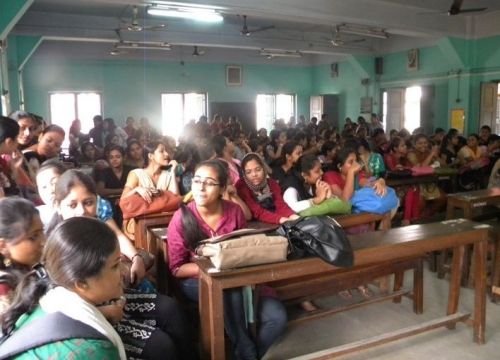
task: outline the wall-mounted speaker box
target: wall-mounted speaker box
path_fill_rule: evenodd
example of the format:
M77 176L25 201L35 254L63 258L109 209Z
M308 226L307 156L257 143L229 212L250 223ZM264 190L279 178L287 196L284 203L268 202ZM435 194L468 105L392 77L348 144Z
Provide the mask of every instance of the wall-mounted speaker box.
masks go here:
M382 75L383 73L383 58L381 57L376 57L375 60L375 74L378 75Z

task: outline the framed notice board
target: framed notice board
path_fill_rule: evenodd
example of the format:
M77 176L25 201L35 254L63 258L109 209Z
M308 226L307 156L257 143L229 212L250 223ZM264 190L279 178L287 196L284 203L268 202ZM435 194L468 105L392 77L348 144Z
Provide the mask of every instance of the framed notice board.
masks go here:
M464 134L465 128L465 114L464 109L452 109L451 112L451 116L450 127L453 128L457 129L461 134Z

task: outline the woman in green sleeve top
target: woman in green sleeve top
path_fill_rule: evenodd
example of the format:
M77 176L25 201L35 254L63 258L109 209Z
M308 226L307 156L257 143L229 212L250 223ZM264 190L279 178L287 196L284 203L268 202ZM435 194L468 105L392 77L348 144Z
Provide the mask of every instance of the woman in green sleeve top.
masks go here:
M0 347L0 358L3 350L18 336L27 335L23 338L30 339L36 331L25 329L23 334L23 328L30 326L41 326L46 334L56 332L59 324L50 326L51 322L43 320L55 315L61 315L65 321L73 321L74 327L87 329L85 333L93 333L93 336L77 336L49 342L26 349L9 357L19 359L48 359L52 358L63 359L126 359L125 352L121 338L101 312L105 311L112 322L121 319L123 309L122 290L120 268L120 251L118 241L113 231L106 225L95 219L79 217L70 219L60 224L51 234L45 246L42 258L42 264L37 264L24 278L16 290L16 297L11 306L1 317L2 336L4 341Z

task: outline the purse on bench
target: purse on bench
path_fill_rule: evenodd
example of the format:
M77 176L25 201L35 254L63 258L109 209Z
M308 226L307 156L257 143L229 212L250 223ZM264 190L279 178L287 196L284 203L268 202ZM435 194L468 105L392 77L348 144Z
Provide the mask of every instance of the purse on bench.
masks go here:
M286 222L278 229L278 233L287 237L290 243L292 257L297 258L312 256L317 256L326 262L339 267L351 267L354 262L354 255L349 240L340 225L332 218L325 216L313 216L311 217L303 218L293 221Z
M255 265L286 261L288 252L288 242L287 238L271 233L266 234L264 230L260 229L240 229L227 234L212 238L207 239L202 241L195 251L197 255L208 257L214 265L216 269L221 270L232 268L238 268Z

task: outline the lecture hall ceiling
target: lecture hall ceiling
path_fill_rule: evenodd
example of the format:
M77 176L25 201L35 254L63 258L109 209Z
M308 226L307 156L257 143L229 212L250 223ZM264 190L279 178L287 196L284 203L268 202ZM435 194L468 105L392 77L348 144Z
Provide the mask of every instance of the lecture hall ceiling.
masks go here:
M500 34L500 0L463 0L462 9L486 7L485 11L450 16L446 14L453 0L252 0L181 1L190 4L205 4L217 6L225 20L218 24L209 24L180 19L155 17L146 13L146 8L155 1L128 0L36 0L13 30L14 34L43 36L44 40L34 56L46 57L53 56L86 59L144 59L178 61L261 63L307 64L328 63L344 59L349 55L386 53L433 45L441 38L447 36L467 38L485 37ZM169 43L171 51L160 50L128 49L119 51L114 56L109 54L120 40L127 43ZM357 28L382 30L389 35L387 39L350 33L336 32L337 25L350 24ZM292 53L299 52L303 58L273 57L260 55L260 49ZM252 32L250 36L241 35L244 22L243 15L247 17L247 28ZM133 21L145 29L141 31L129 31L128 26ZM199 56L193 58L194 46L198 47ZM134 16L134 5L137 9Z

